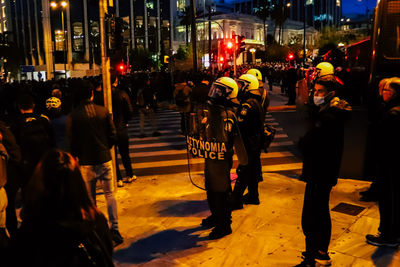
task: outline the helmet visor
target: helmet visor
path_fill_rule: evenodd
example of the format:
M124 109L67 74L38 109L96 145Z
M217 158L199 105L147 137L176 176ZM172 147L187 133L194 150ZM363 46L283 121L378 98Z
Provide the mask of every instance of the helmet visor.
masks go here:
M250 83L248 81L240 79L238 79L237 84L238 82L239 92L245 92L248 87Z
M215 83L214 82L210 89L208 95L208 97L216 99L219 98L224 98L231 93L232 90L229 88L221 84Z

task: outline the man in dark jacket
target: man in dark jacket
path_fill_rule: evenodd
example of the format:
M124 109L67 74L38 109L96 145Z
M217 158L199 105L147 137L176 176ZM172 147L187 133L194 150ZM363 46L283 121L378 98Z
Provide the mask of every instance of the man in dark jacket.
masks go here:
M302 179L306 182L306 186L303 205L302 220L302 224L303 232L306 238L306 250L303 254L305 257L303 262L298 266L314 266L315 262L325 265L330 264L330 258L328 254L328 247L330 242L331 232L331 221L329 209L329 198L332 187L336 185L340 167L343 148L344 132L344 123L351 109L347 102L334 96L339 85L333 75L329 75L318 79L315 83L313 98L313 105L310 106L311 121L310 128L305 135L300 141L299 145L303 155L303 166Z
M380 216L379 234L375 235L368 234L366 237L367 243L378 246L384 246L395 247L400 245L400 182L398 165L400 161L399 151L400 147L400 78L395 77L388 80L382 89L381 93L383 102L382 110L375 126L377 130L374 135L374 141L376 149L377 171L377 176L376 185L378 193L379 212Z
M88 81L83 81L79 91L80 96L78 98L82 99L79 105L68 115L66 124L67 140L67 146L70 150L72 155L78 158L83 178L85 182L90 196L96 205L96 186L97 180L101 180L105 197L106 198L109 221L111 225L112 238L115 245L122 244L123 240L118 230L117 203L113 194L113 170L110 150L116 142L116 130L111 116L106 108L93 103L93 89L91 85Z

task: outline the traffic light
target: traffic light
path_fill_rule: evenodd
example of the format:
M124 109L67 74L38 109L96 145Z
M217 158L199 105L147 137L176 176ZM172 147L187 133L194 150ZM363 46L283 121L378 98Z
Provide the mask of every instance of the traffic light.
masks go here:
M245 51L245 36L237 36L237 44L238 42L237 49L237 53L238 55L243 52Z
M223 63L225 59L223 59L225 58L221 56L219 59L219 62L222 63Z
M106 43L108 52L116 49L116 42L115 38L116 30L116 24L115 17L113 16L107 16L105 17L106 35L107 43Z
M164 56L164 63L166 64L170 63L169 58L169 56L165 55Z
M233 44L232 41L228 41L227 43L227 47L228 49L232 49L233 48Z
M287 61L290 61L295 59L295 55L291 52L287 55Z
M121 63L117 65L117 69L120 73L124 73L126 69L126 65L123 63Z

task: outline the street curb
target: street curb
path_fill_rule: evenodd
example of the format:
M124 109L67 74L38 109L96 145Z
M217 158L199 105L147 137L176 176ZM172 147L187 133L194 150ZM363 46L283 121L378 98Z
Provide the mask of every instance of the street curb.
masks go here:
M268 112L280 111L295 110L296 110L296 105L286 105L284 106L269 106L267 110L268 110Z

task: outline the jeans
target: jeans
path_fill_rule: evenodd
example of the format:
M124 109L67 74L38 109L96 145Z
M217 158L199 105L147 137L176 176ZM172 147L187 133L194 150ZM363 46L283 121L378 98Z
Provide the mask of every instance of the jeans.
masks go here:
M102 186L105 197L106 198L108 215L111 229L118 230L118 226L117 205L115 198L113 194L113 183L112 160L104 163L96 165L81 165L81 170L82 176L86 184L87 189L90 197L96 206L96 184L98 180L102 182Z

